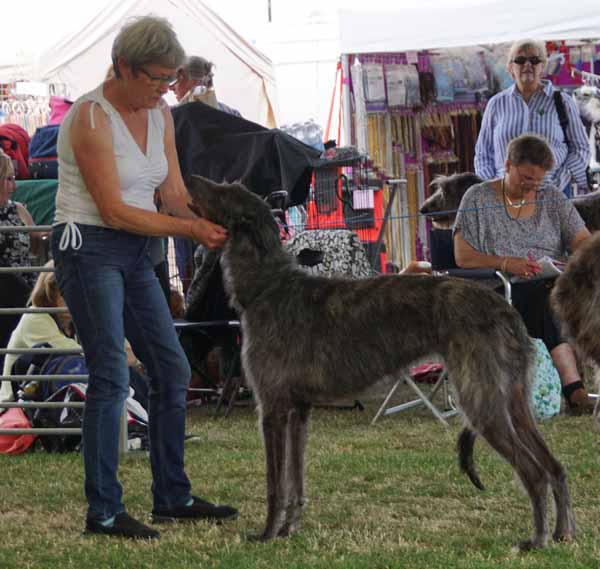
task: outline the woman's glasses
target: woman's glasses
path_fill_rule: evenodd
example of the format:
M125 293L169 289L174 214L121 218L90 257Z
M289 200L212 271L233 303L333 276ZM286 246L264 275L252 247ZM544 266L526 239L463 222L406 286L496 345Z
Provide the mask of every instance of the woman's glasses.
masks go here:
M531 65L535 66L539 64L543 61L540 57L536 56L532 56L528 57L524 56L518 56L512 60L514 63L520 66L524 65L528 60L531 64Z
M11 176L7 176L0 178L6 180L8 182L15 182L15 176L13 175Z
M140 66L139 70L146 75L150 82L156 85L162 84L166 84L170 86L175 83L178 79L177 75L166 76L162 75L156 76L151 74L146 70Z

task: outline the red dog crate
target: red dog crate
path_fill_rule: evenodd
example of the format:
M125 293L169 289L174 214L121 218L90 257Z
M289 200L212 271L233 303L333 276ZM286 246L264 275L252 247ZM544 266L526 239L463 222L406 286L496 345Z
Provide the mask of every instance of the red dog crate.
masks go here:
M307 203L307 216L306 229L349 229L355 231L363 243L370 259L373 259L383 219L383 199L382 182L370 167L370 162L361 157L355 160L335 161L315 169L310 197ZM384 246L382 246L373 268L380 272L385 272L386 260Z

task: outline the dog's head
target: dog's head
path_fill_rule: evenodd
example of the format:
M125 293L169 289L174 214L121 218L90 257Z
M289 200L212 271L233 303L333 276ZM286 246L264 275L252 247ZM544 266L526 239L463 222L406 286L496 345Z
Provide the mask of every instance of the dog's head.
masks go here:
M250 191L240 183L216 183L202 176L192 175L184 180L188 191L193 201L187 205L194 213L212 222L225 227L232 236L244 234L253 240L258 247L266 249L280 244L279 237L279 229L274 219L269 206L258 196Z
M430 187L433 192L429 198L421 206L420 213L427 216L440 226L445 225L451 226L454 222L459 205L463 196L468 188L483 181L480 177L472 173L468 172L464 173L454 174L450 176L438 176L431 182Z
M580 116L589 122L596 123L600 122L600 90L598 87L585 85L574 90L572 96L579 110Z

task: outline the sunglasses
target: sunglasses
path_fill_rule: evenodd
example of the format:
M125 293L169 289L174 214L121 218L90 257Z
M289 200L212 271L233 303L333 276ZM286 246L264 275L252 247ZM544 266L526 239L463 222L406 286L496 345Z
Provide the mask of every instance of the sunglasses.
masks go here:
M6 176L2 178L9 182L15 182L15 177L14 175L12 176Z
M523 56L519 56L515 58L514 57L513 62L520 66L524 65L528 60L533 66L535 66L539 64L543 61L540 57L536 56L527 57Z
M175 83L178 79L178 75L165 76L161 75L157 76L151 74L146 70L140 66L140 71L146 75L150 82L157 85L160 84L166 84L170 86Z

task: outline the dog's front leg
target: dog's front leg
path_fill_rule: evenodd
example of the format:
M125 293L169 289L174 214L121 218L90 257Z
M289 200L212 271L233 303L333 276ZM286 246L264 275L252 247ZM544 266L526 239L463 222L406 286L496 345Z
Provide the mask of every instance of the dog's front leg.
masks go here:
M287 489L285 464L286 456L286 430L288 418L287 413L278 411L262 416L262 426L266 456L267 488L267 518L265 527L259 538L264 541L277 537L285 521L285 507L287 503Z
M304 479L305 459L305 453L308 436L308 427L310 415L310 405L298 405L290 413L287 432L287 457L286 461L287 475L287 491L288 499L285 523L279 532L279 536L288 536L299 530L301 516L306 503Z

